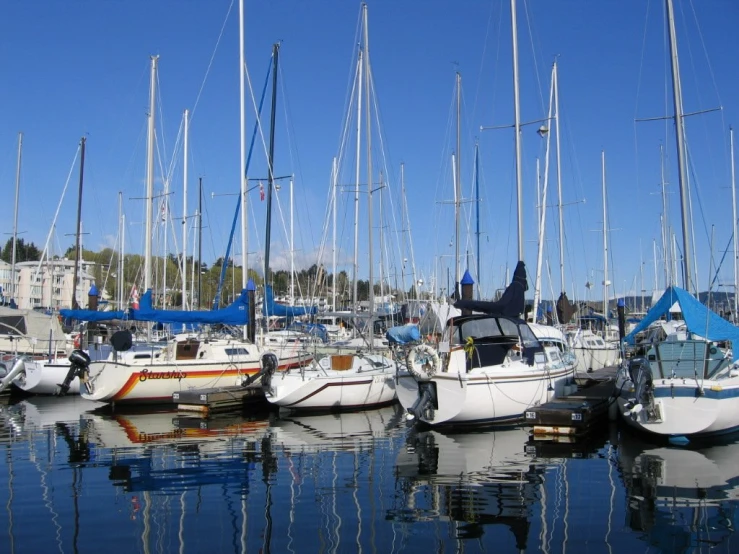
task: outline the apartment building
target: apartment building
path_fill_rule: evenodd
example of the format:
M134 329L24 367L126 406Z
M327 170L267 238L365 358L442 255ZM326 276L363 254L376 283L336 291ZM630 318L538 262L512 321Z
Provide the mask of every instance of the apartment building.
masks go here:
M11 265L0 261L0 287L2 287L2 302L7 305L13 297L17 306L22 309L45 308L50 308L54 309L71 308L75 260L62 259L58 260L45 261L40 264L36 261L16 263L15 286L11 282ZM76 297L81 307L87 307L88 299L88 292L94 282L94 278L90 272L95 263L82 261L80 265Z

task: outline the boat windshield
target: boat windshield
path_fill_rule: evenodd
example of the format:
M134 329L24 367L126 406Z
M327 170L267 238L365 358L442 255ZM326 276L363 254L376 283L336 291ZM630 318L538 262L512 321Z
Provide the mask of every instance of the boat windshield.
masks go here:
M456 325L451 328L453 333L451 339L451 344L465 344L468 338L479 339L491 337L509 337L516 342L519 340L519 326L513 321L505 318L491 317L486 318L474 319L464 321L461 325ZM523 325L530 336L535 341L533 334L527 326Z

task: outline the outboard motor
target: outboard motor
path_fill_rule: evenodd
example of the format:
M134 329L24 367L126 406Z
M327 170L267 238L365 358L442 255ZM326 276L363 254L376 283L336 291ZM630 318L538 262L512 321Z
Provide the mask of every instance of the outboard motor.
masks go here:
M418 398L408 410L406 418L409 423L415 419L424 419L427 421L433 420L434 410L438 408L438 400L436 392L436 383L429 381L418 382Z
M653 421L661 419L655 410L653 391L653 381L650 364L648 360L644 358L637 358L629 361L628 368L629 374L634 387L634 397L627 402L626 406L628 410L628 414L634 417L645 408L648 420Z
M25 359L23 356L15 358L12 366L9 371L4 364L5 372L0 381L0 391L5 390L21 373L25 373Z
M245 387L257 381L261 377L261 382L263 387L269 388L271 384L271 378L278 369L279 363L277 356L273 353L266 353L262 355L260 362L261 368L259 372L252 376L247 376L241 384Z
M79 378L81 387L84 386L88 393L92 393L92 387L89 381L89 366L91 359L87 353L79 349L74 349L68 358L71 364L63 383L59 384L59 390L56 396L62 396L66 395L70 387L71 382L75 377Z

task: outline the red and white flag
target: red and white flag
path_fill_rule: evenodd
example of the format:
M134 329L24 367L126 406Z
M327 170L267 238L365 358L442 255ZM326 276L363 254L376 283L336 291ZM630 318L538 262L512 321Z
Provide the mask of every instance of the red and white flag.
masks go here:
M134 284L131 290L130 296L131 302L131 307L134 309L139 309L139 295L138 290L136 285Z
M265 200L265 193L264 188L262 182L259 183L260 195L260 200L263 201Z

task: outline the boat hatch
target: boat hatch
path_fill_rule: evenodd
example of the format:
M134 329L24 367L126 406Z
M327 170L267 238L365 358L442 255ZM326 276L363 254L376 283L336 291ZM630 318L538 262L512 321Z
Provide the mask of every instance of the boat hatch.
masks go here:
M187 339L187 340L178 342L176 348L176 360L188 360L195 359L199 348L200 341L196 339Z
M336 354L331 356L331 370L342 371L349 370L353 365L353 355L340 355Z

